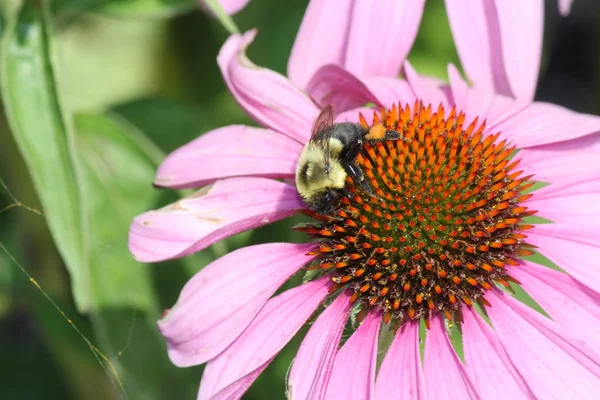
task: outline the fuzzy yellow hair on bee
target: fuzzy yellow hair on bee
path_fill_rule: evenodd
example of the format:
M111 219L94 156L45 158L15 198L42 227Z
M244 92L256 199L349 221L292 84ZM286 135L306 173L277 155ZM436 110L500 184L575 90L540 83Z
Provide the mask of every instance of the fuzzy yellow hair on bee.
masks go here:
M298 191L307 207L318 214L330 214L336 209L341 198L347 194L345 179L349 176L368 193L372 192L362 171L356 164L356 158L362 150L365 141L388 140L396 140L401 137L397 132L386 130L384 126L377 125L367 129L359 124L348 122L334 123L334 116L332 106L326 106L315 121L311 133L311 138L302 151L298 161L296 173L296 186Z

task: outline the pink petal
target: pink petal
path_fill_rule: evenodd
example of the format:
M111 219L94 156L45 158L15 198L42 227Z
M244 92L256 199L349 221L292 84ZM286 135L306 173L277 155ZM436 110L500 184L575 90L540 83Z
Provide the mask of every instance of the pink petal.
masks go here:
M478 2L467 2L446 0L445 2L451 28L461 62L471 82L477 87L485 91L531 100L534 96L540 63L543 28L543 2L539 0L531 1L524 4L515 0L489 0Z
M568 16L570 13L573 0L558 0L559 6L559 11L562 16Z
M600 241L598 228L592 225L572 224L539 224L527 233L527 242L538 246L541 253L584 285L600 294L600 276L597 262L600 258Z
M412 89L407 81L394 78L384 77L369 77L362 79L364 83L375 96L377 100L375 103L386 107L390 107L394 104L400 103L403 106L408 103L412 106L416 98Z
M386 77L370 77L359 79L341 67L334 65L326 65L318 70L308 85L307 90L313 99L322 106L329 104L333 105L336 112L340 113L357 107L361 107L368 103L372 103L389 107L400 102L403 105L407 103L413 106L415 99L414 93L407 81Z
M262 364L260 367L224 388L217 393L210 397L210 400L237 400L242 398L242 397L255 380L260 376L273 359L273 357ZM198 400L202 400L201 390L198 394Z
M338 399L353 400L372 400L374 396L374 385L376 365L378 333L382 319L381 313L375 312L369 312L359 327L341 348L335 359L327 392L326 399L334 400Z
M494 92L506 95L512 95L503 64L499 20L493 0L471 2L444 0L454 40L461 63L471 83L475 86L487 92Z
M355 0L349 32L349 36L344 64L347 69L360 77L379 76L397 77L401 66L409 52L415 39L422 16L425 0L400 1L396 0Z
M565 179L559 183L550 185L536 191L534 196L526 202L527 207L539 211L538 215L555 222L561 223L584 224L595 224L597 227L600 220L600 208L597 206L600 201L600 170L595 171L584 171L585 175L576 176L571 176L570 180ZM592 167L589 169L598 169Z
M430 399L442 400L446 399L450 400L459 399L481 399L475 387L469 378L462 364L450 342L445 329L443 317L435 316L431 320L431 327L427 334L426 341L424 359L424 370L426 381L427 397Z
M528 293L550 316L553 320L560 324L579 337L591 347L595 349L600 349L600 309L600 301L588 295L580 284L568 275L530 262L522 261L522 265L518 267L511 267L509 271L510 275L520 281L522 286Z
M188 366L201 364L215 357L231 344L248 325L275 291L291 276L312 259L305 254L312 248L311 244L297 244L271 243L242 248L226 255L210 264L194 276L184 287L175 306L170 310L166 317L159 321L159 328L162 334L167 340L169 356L176 366Z
M519 147L523 148L559 142L581 137L600 131L600 117L592 115L577 113L557 105L547 103L537 102L532 104L514 116L492 127L496 131L500 131L505 135L514 140Z
M453 102L451 98L452 94L449 87L441 87L438 81L427 79L424 77L419 76L408 61L406 61L403 68L406 78L412 89L415 95L415 98L422 100L425 106L431 104L433 108L437 109L438 105L443 104L446 110L448 110Z
M217 59L226 83L230 91L242 108L258 122L265 126L281 132L302 143L308 141L313 121L318 115L318 109L303 92L291 82L281 75L268 69L256 66L245 55L246 48L253 41L256 31L252 30L241 36L236 34L231 36L222 47Z
M236 393L242 394L252 383L257 376L257 370L264 368L298 331L322 301L328 293L330 285L330 278L324 277L289 290L269 300L238 339L216 358L210 361L207 365L202 378L199 395L200 400L208 399L223 390L227 391L234 387Z
M333 64L342 65L344 60L353 5L353 1L323 0L312 0L309 4L296 38L288 63L288 76L298 86L304 89L315 72L321 67L327 64Z
M308 84L306 90L316 103L323 107L328 104L332 105L337 113L365 105L370 102L376 103L377 99L362 82L351 73L337 65L329 64L318 69Z
M596 353L585 344L571 335L555 323L516 300L499 291L488 291L485 296L492 305L486 309L500 340L511 360L536 398L579 399L595 399L600 391L600 367Z
M496 94L491 91L480 88L470 88L462 78L454 65L450 64L448 67L448 73L454 101L458 110L465 113L468 121L478 117L480 121L486 120L486 131L493 134L497 131L496 126L500 123L514 116L527 107L530 102ZM510 139L518 142L519 137L515 138L511 137Z
M342 293L331 305L327 307L312 326L303 341L294 360L289 376L288 387L289 397L296 400L302 400L306 399L317 400L324 399L342 333L347 320L351 305L349 300L350 296L346 293Z
M232 15L238 12L246 6L251 0L217 0L223 9L224 12L229 15ZM199 0L200 5L202 9L208 10L206 4L206 0Z
M505 72L513 95L518 98L533 100L536 88L542 53L544 6L543 0L530 0L525 2L517 0L495 0L501 38L502 53ZM493 52L500 49L492 49Z
M403 326L401 330L397 332L392 344L388 350L377 376L375 390L376 400L423 400L426 398L425 393L425 387L421 363L419 345L419 322L410 321Z
M538 102L529 105L527 101L502 96L477 88L472 89L467 86L454 66L449 66L449 75L454 99L458 108L466 113L468 121L478 116L480 120L487 119L486 131L492 133L500 131L502 138L507 138L521 148L530 148L548 151L552 154L562 152L564 160L572 157L574 152L567 154L570 150L585 148L584 144L594 144L593 148L585 149L589 152L596 151L600 146L595 142L600 142L593 134L600 131L600 117L591 115L577 113L556 105ZM523 154L524 161L533 166L536 158L544 158L543 154L532 152ZM529 154L533 154L531 161L526 160ZM554 171L561 164L555 163ZM549 178L550 172L543 175Z
M176 188L199 187L227 177L244 176L259 176L273 178L290 178L295 176L296 160L302 149L302 145L296 141L275 131L239 125L233 125L213 130L172 152L159 167L155 183L159 186Z
M463 323L462 327L463 337L463 343L466 371L478 389L480 393L485 393L485 400L524 399L534 398L520 374L515 369L493 330L489 326L477 313L474 308L463 308Z
M536 180L555 183L564 180L570 182L576 177L584 173L600 171L600 165L597 161L600 151L600 134L596 133L571 140L550 144L522 149L519 155L521 162L520 167L526 168L528 173L534 173L536 176Z
M251 178L231 178L215 182L192 195L161 209L147 212L136 217L131 226L129 234L129 249L136 259L143 262L155 262L184 256L198 251L226 237L282 219L293 214L297 210L304 208L295 188L288 184L263 178Z

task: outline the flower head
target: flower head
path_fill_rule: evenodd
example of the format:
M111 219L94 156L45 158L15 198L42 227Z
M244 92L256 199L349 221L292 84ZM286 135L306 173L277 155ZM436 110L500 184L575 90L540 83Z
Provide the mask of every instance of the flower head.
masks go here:
M358 300L370 308L382 309L386 323L393 318L403 321L425 318L443 311L449 318L465 304L470 306L475 302L487 305L484 295L496 282L508 287L511 279L506 270L506 265L518 265L518 256L534 254L526 247L524 231L533 228L522 219L535 213L522 204L533 195L522 193L532 186L531 176L522 176L523 170L516 169L520 162L509 158L516 148L500 138L500 133L490 135L476 119L470 123L454 109L447 111L440 105L436 110L417 102L413 105L374 112L373 125L383 120L387 128L401 132L405 140L366 144L356 163L362 168L374 192L372 197L350 179L347 185L352 195L342 199L343 207L333 216L313 215L321 222L302 229L319 239L318 249L310 253L317 256L319 269L333 271L332 280L341 287L348 286L353 292L350 302ZM368 127L363 117L361 122Z
M255 34L233 35L223 47L218 59L227 85L242 107L266 129L230 126L206 134L171 154L159 169L156 184L172 187L205 186L200 191L167 207L137 216L130 231L130 250L141 261L156 261L188 255L228 236L302 212L311 215L314 221L300 228L317 240L306 244L272 243L241 248L213 262L187 282L176 304L159 323L173 362L181 367L207 362L198 398L239 398L284 346L313 315L315 319L303 341L289 373L289 397L294 399L509 398L594 398L600 388L600 278L594 273L599 255L597 197L600 169L596 160L600 146L600 118L576 113L551 104L531 103L540 53L512 56L494 64L495 51L517 46L515 40L540 46L541 36L525 35L523 39L506 28L509 7L498 1L479 23L495 34L465 38L455 29L456 40L482 42L458 47L464 64L480 62L465 68L476 86L470 88L453 66L448 67L449 84L418 75L407 62L403 68L406 81L393 78L404 61L383 51L383 66L363 56L374 46L393 46L384 41L365 42L360 34L415 28L397 23L399 17L418 24L422 2L381 2L398 14L386 13L382 22L365 17L372 7L361 1L339 3L325 0L311 2L290 61L290 80L271 71L252 65L243 53ZM374 190L372 196L348 178L349 192L334 215L317 215L307 212L294 186L279 179L293 178L297 159L310 134L310 127L324 101L343 111L336 119L369 125L380 122L402 133L407 140L366 144L357 161ZM551 318L526 306L502 288L522 287ZM277 289L297 271L312 270L306 283L274 296ZM459 358L448 337L448 324L461 326L465 362ZM385 329L395 334L380 367L376 372L379 333ZM315 57L322 42L305 38L308 31L323 35L330 49L326 66ZM354 309L362 322L340 348L342 332ZM526 258L535 251L542 254L566 272L550 269ZM419 348L419 321L427 324L423 364ZM458 2L447 2L450 18L466 18ZM490 49L479 59L466 54L475 45ZM534 6L522 13L534 19L533 28L542 26ZM347 28L331 31L323 24L334 19ZM502 70L503 81L473 79L493 76ZM347 62L355 54L362 54L363 65ZM379 105L377 109L356 108L369 102ZM535 63L522 63L518 57L535 57ZM548 184L531 192L534 182ZM530 220L535 212L545 220Z

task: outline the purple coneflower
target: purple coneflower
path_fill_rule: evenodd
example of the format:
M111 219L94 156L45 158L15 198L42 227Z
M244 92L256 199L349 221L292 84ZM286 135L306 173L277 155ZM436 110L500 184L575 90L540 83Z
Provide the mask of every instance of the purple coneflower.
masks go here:
M171 154L159 169L156 184L175 188L204 186L196 194L136 218L130 230L130 249L139 261L151 262L186 256L228 236L306 211L293 185L284 182L294 177L297 159L319 111L317 104L333 103L342 112L337 121L355 121L365 126L381 122L409 140L366 145L358 161L377 196L370 196L348 179L352 196L345 197L336 215L311 215L315 221L301 228L316 240L309 244L271 243L241 248L208 265L187 283L175 305L159 323L172 361L181 367L207 363L200 387L199 399L236 399L242 394L311 316L315 317L289 372L288 395L291 399L484 399L530 398L594 399L600 391L600 280L596 270L600 258L599 225L600 119L544 103L531 103L540 57L541 34L514 35L504 0L487 10L470 7L471 18L486 14L477 27L490 34L468 36L460 2L446 1L461 60L476 87L470 88L451 65L448 84L419 75L405 63L405 80L394 79L410 47L394 48L396 42L412 43L423 3L388 1L382 3L376 22L371 16L372 2L311 1L290 61L290 80L269 70L253 66L243 53L255 34L234 35L223 45L218 61L230 91L245 110L267 129L231 125L208 133ZM272 297L285 281L303 268L311 270L310 281ZM525 29L541 30L540 1L537 7L511 9L532 24ZM546 316L515 299L508 288L520 286L545 310ZM377 368L378 335L383 328L395 334L381 365ZM450 323L461 328L465 360L459 359L447 335ZM560 272L524 259L536 250L561 268ZM340 347L342 333L353 310L360 325ZM532 51L497 59L508 49L529 45ZM419 346L421 320L427 326L423 363ZM376 109L355 108L369 101L380 106ZM548 185L531 192L537 181ZM535 213L544 220L528 220Z

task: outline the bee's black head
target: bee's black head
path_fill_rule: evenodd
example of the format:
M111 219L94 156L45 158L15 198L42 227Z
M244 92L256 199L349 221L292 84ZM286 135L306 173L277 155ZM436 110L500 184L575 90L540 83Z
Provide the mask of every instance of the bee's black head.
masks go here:
M331 189L327 189L320 194L311 199L309 206L311 210L319 214L325 215L329 215L333 213L338 207L340 201L344 194L342 190L329 188Z

